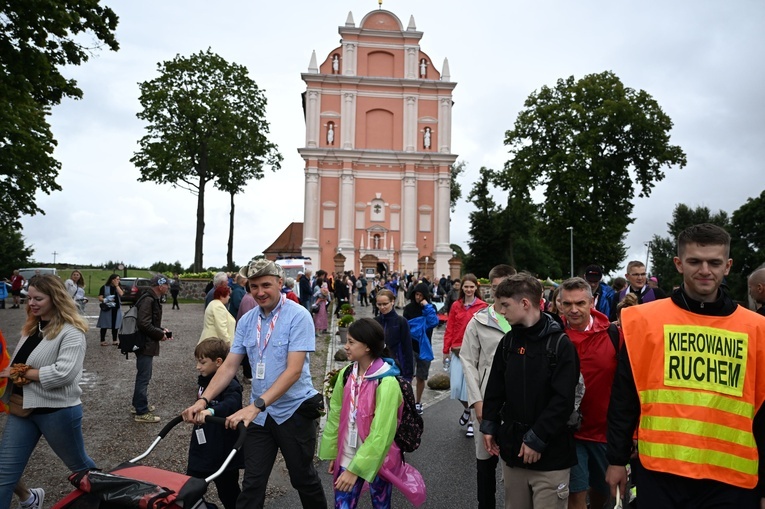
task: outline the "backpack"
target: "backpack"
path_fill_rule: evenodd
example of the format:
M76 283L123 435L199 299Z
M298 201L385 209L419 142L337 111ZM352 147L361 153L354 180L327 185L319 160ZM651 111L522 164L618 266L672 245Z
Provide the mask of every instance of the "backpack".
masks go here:
M396 376L403 398L403 408L401 420L397 428L394 440L402 452L413 452L420 446L422 434L424 429L424 422L420 414L416 410L414 393L412 389L411 384L400 376ZM350 367L343 372L343 387L345 386L351 371Z
M362 283L360 279L357 279L355 283L356 288L358 289L362 288Z
M123 317L122 323L118 332L120 352L125 355L126 359L128 358L130 353L141 353L145 347L146 343L146 338L142 332L138 329L138 322L137 318L138 312L138 304L142 299L146 297L145 293L138 298L134 304Z
M580 370L578 381L575 390L575 395L574 408L568 419L567 424L568 428L575 431L581 427L582 417L580 405L586 390L583 377ZM561 332L557 336L554 350L551 347L553 336L548 336L546 347L547 356L550 368L550 372L551 376L557 365L557 356L560 342L565 333Z

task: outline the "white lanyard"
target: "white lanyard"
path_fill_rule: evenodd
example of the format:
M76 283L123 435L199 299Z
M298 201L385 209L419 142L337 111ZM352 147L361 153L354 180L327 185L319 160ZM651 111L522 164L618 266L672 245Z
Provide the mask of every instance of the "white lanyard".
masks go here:
M363 380L363 376L358 376L358 362L354 363L350 377L351 386L350 387L350 401L351 407L349 415L351 424L355 425L358 408L358 399L360 391L360 386Z
M260 347L260 339L262 326L261 323L262 318L261 313L258 313L257 325L256 344L259 355L259 361L262 361L264 352L269 342L272 333L274 329L280 313L283 304L285 300L285 296L281 294L280 302L275 311L269 325L268 331L264 340L263 347Z

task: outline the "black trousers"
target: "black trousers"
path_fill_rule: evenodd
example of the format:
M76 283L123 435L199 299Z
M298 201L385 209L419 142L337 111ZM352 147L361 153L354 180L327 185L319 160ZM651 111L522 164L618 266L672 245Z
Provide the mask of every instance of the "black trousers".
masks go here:
M760 507L759 498L754 490L741 488L710 479L695 479L649 470L643 467L639 461L631 460L638 496L639 507L646 507L653 509L752 509Z
M268 415L265 425L261 426L251 423L248 428L243 450L245 461L245 470L241 493L237 501L237 509L264 508L267 483L277 455L277 450L281 452L288 470L292 486L298 491L303 508L327 509L327 502L322 484L313 462L317 439L318 419L307 419L296 413L280 425Z
M239 469L228 469L214 480L220 501L225 509L235 509L237 500L240 493L239 478ZM215 472L204 472L192 470L187 470L186 475L204 479Z
M496 470L499 458L498 456L491 456L491 458L484 460L477 459L477 489L478 509L496 508Z

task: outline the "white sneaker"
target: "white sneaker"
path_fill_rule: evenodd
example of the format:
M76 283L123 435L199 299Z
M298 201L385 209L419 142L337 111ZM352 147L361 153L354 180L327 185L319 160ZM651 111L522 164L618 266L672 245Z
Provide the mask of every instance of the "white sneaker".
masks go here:
M22 509L42 509L45 496L45 491L41 488L31 488L29 490L33 498L33 502L29 504L21 503Z

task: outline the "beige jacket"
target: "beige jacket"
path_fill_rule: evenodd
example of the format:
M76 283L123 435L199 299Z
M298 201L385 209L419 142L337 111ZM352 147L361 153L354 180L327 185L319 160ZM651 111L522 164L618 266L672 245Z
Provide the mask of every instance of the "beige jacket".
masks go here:
M490 315L488 306L476 313L469 322L464 335L460 355L467 387L468 405L472 407L477 401L483 401L483 396L488 380L495 352L500 341L505 334L494 319Z
M232 345L235 333L236 321L220 299L213 299L205 310L204 325L198 343L209 338L217 338L223 340L228 343L229 347Z

